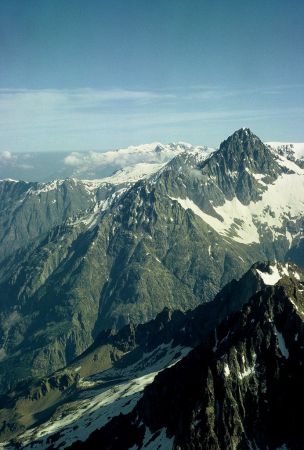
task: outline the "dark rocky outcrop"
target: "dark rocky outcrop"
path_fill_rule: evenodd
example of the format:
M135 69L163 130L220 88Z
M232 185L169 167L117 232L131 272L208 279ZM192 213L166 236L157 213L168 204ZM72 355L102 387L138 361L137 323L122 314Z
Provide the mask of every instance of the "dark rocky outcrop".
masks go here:
M205 342L198 346L178 364L160 373L152 384L146 387L143 397L131 413L114 418L103 428L93 433L87 441L75 443L71 448L79 450L93 448L107 449L150 448L157 446L158 438L164 431L173 448L180 449L266 449L286 448L297 450L304 447L304 436L302 428L302 419L304 411L303 367L304 309L303 284L294 278L284 277L277 285L265 287L258 293L239 311L231 315L216 327L213 342ZM145 439L146 434L150 435L149 445Z

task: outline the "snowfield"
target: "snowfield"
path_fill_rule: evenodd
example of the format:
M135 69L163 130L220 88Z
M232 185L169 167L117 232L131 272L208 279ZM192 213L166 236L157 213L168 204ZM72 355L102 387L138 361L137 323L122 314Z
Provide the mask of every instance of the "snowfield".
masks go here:
M259 243L261 240L261 230L267 230L271 231L274 239L280 236L285 237L291 245L292 239L297 235L293 234L286 229L282 231L282 225L285 222L295 222L303 215L304 209L304 170L284 156L279 156L278 163L289 171L280 175L274 183L266 184L257 177L260 183L267 187L267 190L263 192L261 200L255 202L251 202L247 205L242 204L236 197L231 200L226 200L224 204L219 206L214 207L215 212L223 219L221 220L211 215L206 213L201 209L189 198L179 198L169 197L173 200L178 202L183 209L188 209L203 220L218 233L240 243L247 244Z
M81 379L79 383L79 390L75 398L61 408L59 407L53 416L41 425L30 429L18 437L22 449L44 450L52 444L56 448L64 449L77 440L85 441L94 430L102 427L114 417L121 413L126 414L131 411L142 396L145 386L153 382L156 375L165 368L174 365L191 351L191 347L182 347L162 344L150 353L143 354L139 361L123 369L110 369L100 374L85 379ZM150 445L172 442L167 438L164 429L157 438ZM0 450L12 450L16 448L8 442L0 444ZM149 431L147 431L145 438L148 442ZM75 370L79 370L79 366Z

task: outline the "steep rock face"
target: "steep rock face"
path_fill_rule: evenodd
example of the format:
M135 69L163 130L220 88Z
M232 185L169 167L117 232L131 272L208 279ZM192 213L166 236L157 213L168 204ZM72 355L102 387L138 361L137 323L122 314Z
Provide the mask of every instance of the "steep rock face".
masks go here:
M15 231L18 236L13 245L9 245L9 234L5 235L2 242L4 256L13 251L15 246L17 250L5 258L0 265L0 321L1 337L0 360L5 360L0 369L2 386L10 387L20 378L26 379L34 374L48 373L59 367L64 366L67 360L82 352L92 341L91 325L85 321L95 313L94 322L98 309L94 312L91 305L81 298L67 298L65 291L77 275L69 272L71 265L76 271L85 261L85 256L96 230L96 225L103 213L103 208L118 200L125 187L105 183L68 180L41 185L31 185L9 181L3 182L3 187L12 185L16 198L4 205L4 212L9 218L8 222L1 230L12 229L12 223L16 223ZM88 290L84 278L80 278L83 290ZM12 206L20 203L16 212ZM27 235L29 228L31 233L31 238Z
M52 224L28 245L9 256L0 268L0 328L2 333L0 375L3 387L23 377L41 376L68 363L88 347L101 330L109 328L118 329L129 323L145 322L156 316L164 308L187 310L212 299L223 286L234 278L238 279L256 260L292 258L300 262L303 218L302 193L304 176L301 168L281 155L273 152L248 130L240 130L223 143L219 151L210 155L201 149L181 153L159 170L136 182L103 182L96 185L78 181L80 191L88 195L90 208L74 186L70 191L75 191L75 206L79 200L85 210L67 218L62 224ZM38 202L39 196L61 195L64 190L60 187L42 193L28 196ZM21 233L25 242L27 235Z
M302 384L303 372L303 350L302 345L304 336L303 315L304 308L303 283L298 281L298 273L294 278L285 277L276 284L266 287L254 296L242 309L225 320L215 329L213 343L200 345L175 366L160 373L146 389L142 398L131 413L114 418L102 429L94 432L86 442L75 443L72 448L77 449L100 448L106 449L155 448L159 445L167 445L163 448L190 449L275 449L279 448L300 449L304 444L302 426L304 391Z
M53 228L62 226L67 222L74 223L78 217L84 215L98 204L110 197L118 187L107 183L84 182L74 179L66 180L58 180L48 183L38 183L9 180L0 180L0 240L1 244L0 267L0 278L6 273L5 269L9 261L9 257L13 257L15 252L20 250L15 258L20 260L21 256L20 251L24 250L29 247L33 249L47 238L48 234Z
M221 144L219 149L203 166L203 173L210 177L214 177L215 181L227 199L231 200L236 196L239 201L246 205L253 201L261 200L261 194L265 189L259 182L259 177L263 177L265 182L269 183L275 181L282 172L282 169L273 157L271 153L258 137L253 134L249 129L240 129Z

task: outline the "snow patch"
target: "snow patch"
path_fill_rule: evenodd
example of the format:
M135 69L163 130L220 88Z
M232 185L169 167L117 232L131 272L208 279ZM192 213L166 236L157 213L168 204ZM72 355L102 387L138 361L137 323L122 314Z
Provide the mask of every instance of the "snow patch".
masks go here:
M64 182L64 180L55 180L49 183L43 183L39 185L39 188L35 189L36 188L31 188L30 190L32 194L37 195L37 196L42 193L47 193L51 191L57 190Z
M256 270L260 277L263 281L265 285L275 285L281 278L277 265L275 265L269 267L270 273L268 272L263 272L257 269Z
M222 217L222 221L217 218L210 215L201 210L194 202L187 197L185 199L170 197L170 199L178 202L184 210L190 210L220 234L229 237L235 241L246 244L257 243L259 242L259 235L257 229L252 220L252 215L251 217L243 204L236 198L230 201L226 201L225 204L219 207L214 207L215 211ZM245 214L235 217L235 212L241 212L242 209Z
M113 417L121 413L127 414L132 410L142 394L144 387L152 382L158 372L153 372L144 376L137 378L126 383L118 384L111 388L102 390L99 394L93 396L82 400L73 405L67 413L58 414L56 418L51 419L44 424L36 428L29 430L19 437L24 444L24 449L29 449L42 450L48 446L47 441L48 436L60 432L58 439L54 444L54 447L65 448L77 440L85 441L94 430L103 426ZM72 429L77 423L77 429ZM11 447L3 447L8 449Z
M298 310L299 309L295 302L294 302L292 298L289 297L289 301L292 303L296 310Z
M177 346L173 347L171 343L161 345L149 353L143 354L140 360L124 369L117 369L113 368L85 379L80 379L78 395L69 403L65 403L63 408L59 408L51 418L44 423L28 430L18 437L24 449L43 450L49 446L48 439L54 437L53 447L64 449L77 440L85 441L93 431L104 426L110 420L121 413L126 415L131 411L142 396L145 386L153 382L156 375L165 368L174 365L188 353L193 348ZM166 447L172 441L167 438L165 430L162 430L148 448L153 449L162 444ZM13 450L9 443L2 443L3 449ZM155 441L157 446L153 447Z
M288 271L289 267L289 266L288 262L285 266L281 266L281 273L284 275L289 276L289 269Z
M285 340L282 334L277 329L275 325L272 326L274 326L274 330L277 337L278 345L281 353L287 360L289 357L289 352L286 346Z
M224 374L227 379L230 375L230 369L227 363L225 363L224 366Z
M105 183L116 184L126 183L127 182L134 183L140 180L148 177L157 172L164 167L166 163L159 164L147 163L138 163L133 166L129 166L122 169L116 172L111 176L103 179L102 181Z
M243 370L238 373L238 378L241 380L255 373L255 364L256 356L254 353L253 358L253 362L252 366L249 366L246 368L244 355L242 355L242 359L243 365L244 365Z
M257 181L261 181L264 177L265 179L265 174L261 173L255 173L251 172L251 174Z
M190 209L210 226L218 233L229 237L235 241L247 244L260 242L260 234L262 235L263 229L272 231L273 239L284 236L290 246L296 233L293 234L284 227L282 231L282 224L289 222L297 223L297 220L303 215L304 207L304 170L300 168L297 164L280 155L278 157L278 163L290 171L287 173L283 173L271 184L264 184L268 188L261 195L261 199L256 202L251 201L248 205L242 204L236 197L231 200L226 200L224 204L219 206L215 206L214 209L219 218L206 213L199 208L190 198L179 198L169 197L173 200L176 200L185 210ZM261 182L262 174L254 174L255 178Z

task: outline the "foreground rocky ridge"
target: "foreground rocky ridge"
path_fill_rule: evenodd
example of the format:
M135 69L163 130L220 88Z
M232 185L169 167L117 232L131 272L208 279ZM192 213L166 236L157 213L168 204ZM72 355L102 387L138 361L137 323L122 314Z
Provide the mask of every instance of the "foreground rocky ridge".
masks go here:
M57 186L32 187L24 202L14 211L23 194L18 183L10 188L18 191L18 195L6 191L12 182L6 182L4 192L8 224L16 223L15 237L2 241L8 253L0 268L0 311L1 347L0 378L3 391L14 387L18 381L46 375L58 368L65 366L89 347L100 332L106 328L119 329L127 323L139 323L152 319L164 308L187 310L212 299L223 286L234 278L238 278L257 260L277 259L282 261L290 259L301 264L302 253L303 203L301 197L304 179L301 167L263 144L249 129L241 129L223 142L219 150L211 154L202 149L185 150L155 172L137 181L91 183L69 180ZM36 220L37 225L30 228L37 233L29 239L25 223ZM12 240L17 243L17 250L9 245ZM51 211L62 205L56 214Z
M238 282L234 280L221 291L212 302L199 306L194 310L186 313L165 309L153 320L144 324L129 324L114 334L111 330L102 331L88 349L66 368L34 383L21 383L7 395L0 397L0 403L2 410L0 420L3 424L1 431L2 439L18 434L29 426L33 426L39 418L44 416L44 411L55 411L62 402L72 401L81 379L87 379L99 374L113 367L124 377L124 370L128 371L128 366L141 361L144 354L150 355L163 345L184 348L192 348L208 338L211 330L224 318L229 314L239 309L241 305L247 302L251 295L260 290L263 282L254 265ZM143 366L147 365L147 361Z
M230 347L235 319L226 319L233 316L252 298L250 305L256 305L256 298L263 299L262 304L268 304L266 299L273 290L283 286L291 295L288 301L301 319L302 286L303 272L292 265L266 264L256 264L238 281L233 281L218 294L214 301L200 306L187 314L165 310L155 320L143 325L130 325L115 334L103 332L92 346L69 367L34 385L22 388L0 400L2 405L6 404L6 409L2 411L0 418L4 425L1 430L2 440L15 434L19 434L28 427L34 427L21 435L14 447L13 443L3 446L10 449L18 447L17 442L23 442L25 448L46 449L51 442L54 448L64 448L79 439L86 440L93 431L105 424L105 436L112 436L107 447L107 440L102 433L101 448L127 448L128 438L117 430L108 434L108 426L114 426L109 420L113 417L113 424L118 419L119 429L124 429L124 421L129 421L128 416L123 419L119 413L130 414L133 418L136 411L140 411L137 422L142 430L143 423L153 431L146 432L146 438L153 435L154 428L149 421L156 417L169 417L151 409L147 421L140 408L142 398L146 402L147 389L142 397L144 387L152 383L157 373L170 365L174 364L193 348L198 347L185 360L191 359L192 354L199 355L203 348L202 358L205 364L206 355L222 360L221 349ZM202 387L195 392L196 378L201 372L182 360L175 367L187 365L182 377L173 372L172 379L165 377L166 383L160 387L164 393L168 391L173 398L164 398L172 410L183 411L188 409L178 404L187 394L187 383L193 384L193 393L199 396L204 383L200 381ZM243 345L246 358L240 366L235 366L235 356L228 357L229 371L232 377L244 372L244 378L252 374L247 367L252 350L247 343ZM90 438L86 448L99 448L100 444L93 440L98 434ZM163 408L162 401L163 395L157 394L157 399L151 394L154 403L160 401L159 409ZM243 321L235 327L245 326L241 336L247 336L247 325ZM174 391L176 380L184 387ZM158 386L158 380L163 378L157 377L152 386ZM160 428L167 428L167 424L160 422ZM118 438L117 447L113 439L117 433ZM264 309L257 317L263 319ZM161 437L166 440L166 435L162 430ZM225 369L221 368L227 375L228 371L225 364ZM273 288L266 285L277 283ZM128 422L127 429L134 426ZM192 448L197 448L190 439ZM289 319L293 316L288 309ZM261 303L253 308L261 308ZM137 436L136 426L133 436ZM277 327L281 332L281 323ZM276 301L272 294L271 301Z
M301 449L304 445L302 426L304 392L302 380L303 376L304 298L303 282L286 276L275 285L266 287L252 297L242 310L230 316L214 329L213 342L203 342L176 365L160 373L151 384L146 387L143 396L131 413L113 418L104 428L94 432L86 442L77 442L71 448L79 450L92 448L113 449L169 448L182 449L279 449Z

